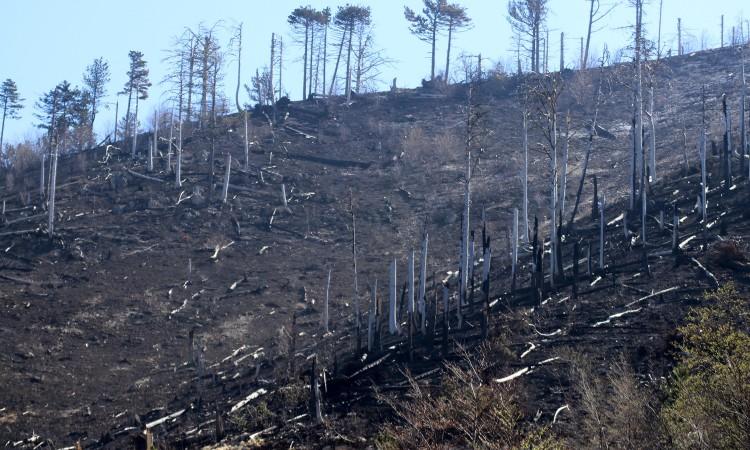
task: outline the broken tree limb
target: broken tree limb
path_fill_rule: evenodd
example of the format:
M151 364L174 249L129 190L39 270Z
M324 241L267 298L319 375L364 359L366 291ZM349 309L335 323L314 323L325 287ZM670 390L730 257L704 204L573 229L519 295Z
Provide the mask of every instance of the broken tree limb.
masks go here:
M165 181L158 178L153 177L136 172L131 169L128 168L127 171L130 175L146 180L159 183L163 183Z
M690 260L713 282L714 286L714 287L718 288L719 287L719 283L717 279L714 274L713 274L695 258L691 256Z
M675 287L668 288L645 296L627 304L624 306L629 307L638 303L663 294L678 290L680 288L675 286ZM633 289L633 288L629 286L623 285L624 286Z

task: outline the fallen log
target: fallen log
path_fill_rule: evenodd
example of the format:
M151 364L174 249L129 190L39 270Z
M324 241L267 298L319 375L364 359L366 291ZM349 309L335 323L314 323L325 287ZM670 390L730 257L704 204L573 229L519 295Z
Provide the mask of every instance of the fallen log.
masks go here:
M164 180L139 173L132 170L128 168L127 171L130 175L146 180L160 183L164 183Z

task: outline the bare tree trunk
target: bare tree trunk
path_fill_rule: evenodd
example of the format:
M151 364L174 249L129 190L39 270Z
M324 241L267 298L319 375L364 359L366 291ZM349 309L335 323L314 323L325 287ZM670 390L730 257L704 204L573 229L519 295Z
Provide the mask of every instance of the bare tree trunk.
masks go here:
M589 18L586 38L586 42L584 51L581 62L581 70L585 70L587 67L588 58L590 46L590 42L592 33L592 28L594 19L595 9L595 2L598 2L598 0L589 0L590 2Z
M329 302L330 288L332 269L329 269L327 279L325 294L325 299L323 307L323 315L322 320L323 330L326 334L330 332L329 327Z
M562 73L564 69L564 32L561 32L560 43L560 70L559 68L560 73Z
M354 284L354 293L353 291L356 340L356 346L358 353L360 349L360 330L361 326L360 321L360 307L358 293L358 280L357 263L356 240L356 225L352 191L350 189L350 203L352 226L352 249Z
M412 318L415 311L415 297L414 286L415 278L414 274L415 264L415 253L413 249L409 253L408 259L407 276L408 276L407 297L407 309L409 317Z
M335 86L336 79L340 61L343 50L344 43L346 42L346 34L347 28L344 28L342 35L341 41L339 47L336 63L334 69L333 78L332 76L329 92L329 96L333 94L333 90Z
M55 207L56 185L57 169L59 146L56 142L54 149L52 165L52 169L50 175L50 189L49 196L48 219L48 235L51 240L54 235Z
M44 202L46 191L46 184L45 167L45 163L46 155L42 154L40 170L40 197L43 203Z
M634 140L634 167L638 167L638 163L642 160L643 148L642 138L643 136L642 78L642 66L641 62L642 56L641 52L642 48L642 14L643 0L636 0L636 32L635 55L636 72L635 93L635 117ZM637 187L636 179L634 175L632 187L631 199L631 209L635 209L635 203ZM639 169L643 170L643 166Z
M564 140L563 144L561 176L560 189L560 203L559 210L561 216L565 217L565 211L567 188L567 175L569 154L570 116L569 113L566 120L565 140Z
M222 203L227 204L229 185L231 173L231 165L232 161L231 154L227 153L225 157L225 170L223 186L222 193Z
M650 102L649 109L650 111L649 116L651 145L649 161L649 168L650 182L656 182L657 178L656 165L656 130L655 111L654 107L655 101L655 90L654 90L653 81L650 86Z
M305 46L303 58L303 101L307 99L307 63L308 55L309 29L309 25L306 25L305 30L305 35L304 46Z
M181 177L182 157L182 120L179 124L178 141L176 158L175 169L175 187L179 189L182 185Z
M244 112L244 137L245 137L244 141L245 171L249 171L250 164L249 159L249 139L248 132L249 134L248 121L248 113L246 109Z
M445 85L449 84L449 72L451 52L452 37L453 27L453 22L452 19L448 25L448 40L447 45L446 62L445 75L444 73L445 79Z
M426 316L427 312L426 303L426 286L427 264L428 241L429 237L427 232L425 229L422 247L420 270L419 297L418 301L421 320L421 331L424 335L426 331Z
M746 170L748 166L746 158L748 153L748 137L746 127L746 82L744 56L744 47L741 47L741 77L742 75L741 84L740 107L740 131L741 149L740 153L741 159L741 173L748 173L748 179L750 179L750 173Z
M377 308L377 280L376 278L374 286L371 290L371 295L369 307L368 320L368 342L367 346L368 350L368 354L374 351L376 325L377 322L376 317L378 309Z
M396 275L397 265L396 260L394 258L390 268L389 287L389 332L392 336L398 333L397 310L397 282Z
M469 242L471 195L471 150L467 149L465 180L464 188L465 186L464 198L461 243L462 244L461 253L459 305L458 309L460 318L462 317L461 312L462 307L466 304L467 295L469 264ZM459 329L461 326L461 319L459 319Z
M353 28L354 26L353 23L349 26L349 33L348 46L346 68L347 77L346 80L346 95L347 103L351 101L351 81L352 77L351 66L352 41L353 37Z
M119 97L116 101L115 118L115 122L112 140L113 143L117 141L117 137L119 114Z
M727 97L725 93L722 98L722 107L724 118L725 133L724 140L723 176L724 178L724 190L728 193L731 186L732 180L731 158L733 153L731 141L731 120L727 102Z
M243 25L241 22L238 27L237 40L238 40L237 55L237 81L235 93L235 100L236 106L238 113L243 111L243 108L240 104L239 99L239 95L241 84L241 71L242 49L242 37ZM272 70L273 65L272 64L271 69Z
M523 231L522 238L524 242L529 243L529 232L528 199L528 127L526 106L524 104L523 121L523 144L524 162L522 176L523 200Z
M517 270L518 252L519 230L519 226L518 222L519 218L519 214L518 208L515 208L513 214L513 220L512 224L513 228L512 235L512 253L511 274L512 286L515 291Z
M606 202L604 193L602 193L600 202L599 206L600 220L600 239L599 258L599 268L602 272L605 266L604 261L605 235L606 222L605 219L605 208Z
M133 128L133 138L131 154L132 159L135 159L136 155L137 144L138 130L138 118L139 98L136 92L135 112Z
M663 0L659 0L659 17L658 22L657 45L657 61L661 59L661 40L662 20Z

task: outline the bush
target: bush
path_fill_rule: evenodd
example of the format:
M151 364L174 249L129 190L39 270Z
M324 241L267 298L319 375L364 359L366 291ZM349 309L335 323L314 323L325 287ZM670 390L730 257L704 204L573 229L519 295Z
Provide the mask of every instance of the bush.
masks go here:
M377 447L383 449L410 448L432 449L445 448L467 448L500 449L516 448L553 449L558 447L546 428L535 426L525 422L518 402L518 383L497 384L487 375L494 359L487 358L488 352L476 357L465 352L460 363L445 363L443 375L439 392L423 386L408 374L410 389L404 400L380 396L395 412L399 422L384 429L376 439Z
M631 449L636 448L659 448L657 436L659 429L654 405L650 402L652 392L640 384L630 365L622 355L611 364L605 376L598 375L590 360L580 353L571 353L565 356L570 364L570 378L577 400L573 408L582 411L582 415L577 416L577 426L582 432L576 439L584 438L593 444L592 448Z
M707 306L695 309L690 314L686 325L678 329L683 338L679 348L683 353L673 373L671 397L662 413L675 448L708 448L723 449L750 448L750 321L746 299L742 298L733 285L729 284L706 296Z

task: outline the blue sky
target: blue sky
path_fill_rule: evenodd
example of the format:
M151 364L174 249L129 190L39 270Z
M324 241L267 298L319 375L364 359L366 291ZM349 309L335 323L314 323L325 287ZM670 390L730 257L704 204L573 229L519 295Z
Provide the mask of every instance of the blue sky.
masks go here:
M149 64L153 86L145 108L150 112L167 96L160 97L164 88L157 83L166 73L161 61L172 40L186 26L195 27L202 22L208 24L221 20L228 24L244 22L243 77L245 83L255 68L267 64L271 32L281 33L288 45L292 42L286 16L296 7L306 3L319 9L329 5L334 10L348 1L234 0L132 0L121 2L102 0L4 0L0 38L0 80L14 79L27 103L20 120L6 122L6 142L14 142L35 133L34 102L63 79L80 85L84 68L100 55L109 61L113 78L108 87L109 95L104 101L112 105L110 110L103 109L97 117L96 131L102 135L113 125L115 93L121 89L126 79L128 50L141 50ZM395 63L384 70L382 79L387 84L396 76L400 87L412 87L429 74L429 47L409 34L403 15L404 4L418 10L422 0L351 0L347 2L371 6L376 30L376 42ZM676 48L677 18L681 16L686 39L695 49L703 37L710 47L718 46L720 17L724 13L727 30L742 16L743 0L664 0L662 40L664 46ZM480 53L490 61L507 63L512 60L511 30L505 20L507 0L454 0L466 6L474 23L473 28L457 36L453 53ZM579 51L579 39L585 32L589 0L550 0L550 66L558 67L560 31L566 34L566 61L573 62ZM605 42L611 50L626 46L633 14L626 1L602 0L603 4L616 5L615 11L601 24L603 29L593 37L592 49L600 50ZM288 46L285 52L285 88L295 100L301 96L301 49ZM650 0L645 8L647 33L655 40L657 28L659 0ZM227 66L226 93L233 99L236 65ZM438 68L444 65L444 45L438 45Z

